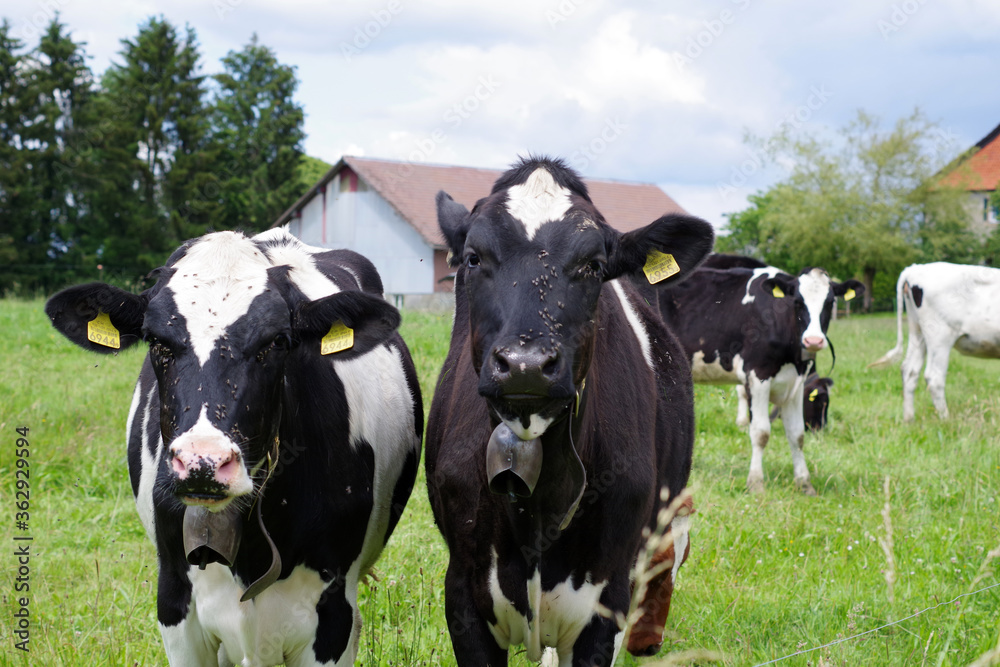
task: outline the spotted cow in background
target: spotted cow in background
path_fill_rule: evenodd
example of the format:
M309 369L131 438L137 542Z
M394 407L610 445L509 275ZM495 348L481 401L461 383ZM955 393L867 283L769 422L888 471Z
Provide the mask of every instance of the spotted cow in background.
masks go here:
M251 238L232 232L213 233L186 243L170 257L155 286L138 296L99 282L73 287L52 296L45 308L55 327L77 345L104 354L144 341L150 346L134 392L127 430L129 472L139 516L159 555L157 613L169 663L176 666L238 665L353 665L357 651L361 622L356 600L359 579L369 571L395 526L412 489L419 461L422 426L421 398L410 355L396 331L400 314L382 298L381 280L370 261L348 250L326 251L306 246L279 229Z
M908 316L909 340L902 366L903 392L903 420L914 420L914 394L925 356L924 378L938 414L943 418L948 418L945 386L951 348L966 356L985 358L1000 358L1000 269L988 267L937 262L911 265L902 271L897 282L897 345L869 367L882 367L899 361L903 354L903 335L902 318L904 306Z
M749 422L752 453L747 485L751 493L764 490L762 455L771 433L769 402L774 404L780 411L792 455L795 484L806 494L815 495L803 451L804 430L803 401L805 380L813 367L815 354L830 346L826 334L836 297L863 293L863 285L855 279L836 284L821 268L807 268L794 277L773 267L762 266L754 268L700 268L685 281L662 291L658 297L661 315L677 334L690 358L695 382L725 384L736 384L747 400L736 421Z
M626 235L612 229L593 205L583 181L559 160L530 158L505 173L470 212L442 192L437 199L440 228L457 263L455 316L450 348L440 376L428 420L426 470L432 509L451 553L445 587L446 614L458 665L505 665L509 646L523 644L529 659L538 661L547 647L556 651L560 666L613 664L625 632L616 619L629 610L632 569L644 544L643 530L656 527L658 512L685 489L691 467L694 421L690 368L683 350L658 316L621 277L643 266L652 249L673 255L679 271L667 281L680 280L699 264L714 242L711 226L696 218L671 214ZM669 524L672 543L660 545L653 559L665 569L649 587L627 647L636 654L654 653L660 645L676 574L688 552L689 499Z

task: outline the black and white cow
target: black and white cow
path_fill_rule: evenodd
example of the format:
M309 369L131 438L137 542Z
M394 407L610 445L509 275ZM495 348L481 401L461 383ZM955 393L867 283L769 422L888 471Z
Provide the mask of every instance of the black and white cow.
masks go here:
M451 553L446 580L446 614L458 665L504 665L510 645L524 644L529 658L538 661L549 646L563 666L613 664L626 630L615 618L629 610L631 571L637 560L646 527L655 527L659 510L686 488L691 463L694 416L689 365L676 339L622 277L643 266L652 250L671 254L680 269L668 281L680 279L698 265L713 244L712 227L699 219L671 214L626 235L613 230L594 206L581 179L560 160L527 157L503 175L470 212L442 192L437 197L439 223L457 266L455 328L428 418L426 469L432 509ZM653 558L666 570L648 589L641 618L633 626L628 647L633 653L653 653L660 645L675 577L688 551L689 501L670 522L673 544L662 546Z
M1000 269L988 267L935 262L911 265L902 271L897 282L897 345L870 366L879 367L898 362L903 355L903 336L902 317L904 306L908 316L909 340L902 366L903 392L903 420L914 420L914 395L925 356L924 378L938 414L943 418L948 418L945 388L950 352L952 348L967 356L983 358L1000 358Z
M127 430L129 472L140 518L159 555L158 618L169 662L174 666L287 664L291 667L354 664L361 624L356 598L358 583L378 558L410 495L419 460L422 425L421 397L409 352L396 332L400 314L381 297L381 281L370 261L348 250L326 251L305 246L280 229L251 238L232 232L213 233L187 242L170 257L155 286L138 296L99 282L73 287L54 295L45 307L55 327L78 345L104 354L144 341L150 346L134 392Z
M675 330L692 362L694 382L738 385L741 403L736 423L749 426L752 453L747 485L751 493L764 490L762 455L771 433L769 402L779 408L792 455L795 483L807 495L815 495L804 456L803 387L816 353L830 345L826 335L836 296L863 294L863 285L856 280L834 283L823 269L809 267L794 277L773 267L764 266L756 268L700 268L687 280L660 293L659 302L662 317Z

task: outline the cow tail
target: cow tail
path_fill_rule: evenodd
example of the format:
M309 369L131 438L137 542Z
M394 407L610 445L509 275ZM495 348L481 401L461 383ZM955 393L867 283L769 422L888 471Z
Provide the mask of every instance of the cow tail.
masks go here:
M868 365L868 368L882 368L892 364L898 363L902 358L903 352L903 328L902 319L905 301L904 298L904 290L906 286L906 272L905 268L901 273L897 282L897 342L894 348L893 348L880 358Z

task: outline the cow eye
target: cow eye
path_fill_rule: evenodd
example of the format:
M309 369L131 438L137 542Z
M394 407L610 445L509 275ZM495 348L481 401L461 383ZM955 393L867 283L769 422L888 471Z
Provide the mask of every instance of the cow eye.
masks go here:
M479 267L480 263L480 259L478 255L473 252L469 252L466 256L466 263L469 268Z
M173 359L173 352L170 347L154 337L146 335L147 342L150 343L150 352L151 356L163 363L165 363Z
M579 274L583 277L590 278L603 276L604 272L604 263L598 259L592 259L580 268Z
M286 334L282 333L277 335L273 340L261 348L256 357L257 361L261 363L265 360L270 352L275 350L284 351L288 350L290 346L290 339Z

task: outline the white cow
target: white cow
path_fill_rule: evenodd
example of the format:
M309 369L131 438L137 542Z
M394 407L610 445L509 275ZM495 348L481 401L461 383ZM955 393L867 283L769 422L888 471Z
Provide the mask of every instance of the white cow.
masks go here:
M904 421L912 421L914 417L914 393L922 364L926 355L924 377L938 413L941 417L949 416L944 393L950 351L953 347L964 355L982 358L1000 358L1000 269L994 268L937 262L909 266L901 272L897 285L897 345L869 367L883 367L900 360L903 353L902 313L904 305L909 315L909 344L902 364Z

